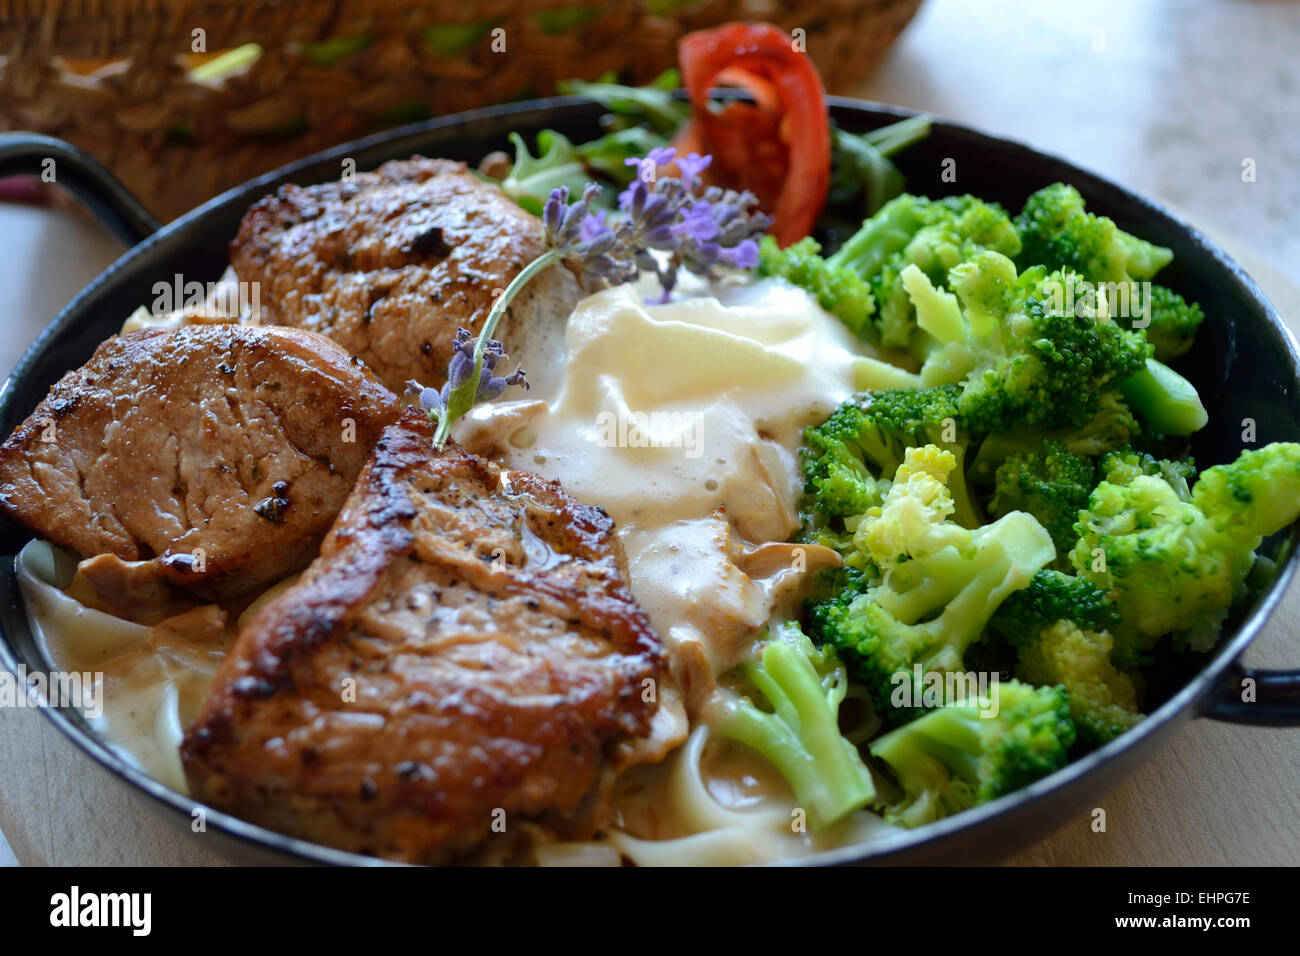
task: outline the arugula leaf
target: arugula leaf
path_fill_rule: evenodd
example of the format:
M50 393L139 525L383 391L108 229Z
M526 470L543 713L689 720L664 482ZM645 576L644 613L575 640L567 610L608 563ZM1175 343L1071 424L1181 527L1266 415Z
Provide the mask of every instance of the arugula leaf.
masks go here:
M594 140L577 146L576 151L589 170L600 174L622 187L629 185L635 177L636 168L625 163L625 159L645 157L652 149L668 145L668 138L641 126L634 126L626 129L614 131Z
M510 172L500 184L503 191L530 212L540 216L544 205L553 189L567 185L573 194L580 195L589 177L586 169L571 141L559 132L545 128L537 134L537 157L531 154L523 138L517 132L510 133L509 138L515 148L515 159Z
M561 92L586 97L602 105L614 114L619 129L637 123L647 123L655 132L671 137L689 117L691 112L689 103L674 98L673 93L680 85L680 73L674 68L665 71L645 86L633 87L610 82L589 82L577 80L562 81L556 85Z

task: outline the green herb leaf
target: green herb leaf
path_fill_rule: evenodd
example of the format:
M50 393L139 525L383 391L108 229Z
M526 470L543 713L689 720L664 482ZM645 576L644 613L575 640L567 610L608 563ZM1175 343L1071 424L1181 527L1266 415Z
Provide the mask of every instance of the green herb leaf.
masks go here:
M864 134L853 134L834 127L832 139L832 176L827 205L860 218L869 218L885 204L905 190L905 179L889 157L929 135L931 118L921 114Z
M536 215L540 215L544 204L553 189L567 185L573 192L581 192L588 178L583 164L569 139L555 130L541 130L537 136L538 156L532 156L522 136L512 132L509 137L515 148L515 161L509 174L501 183L501 188L524 208Z
M690 105L685 101L674 98L673 93L680 85L680 73L675 69L669 69L644 86L635 87L603 82L592 83L578 80L562 81L556 85L561 92L588 98L604 106L613 113L627 121L621 128L638 123L647 123L652 130L671 137L690 116Z
M647 156L653 149L668 146L668 138L641 126L635 126L616 131L576 147L576 153L589 170L599 174L622 187L628 186L636 175L636 167L627 165L625 160Z

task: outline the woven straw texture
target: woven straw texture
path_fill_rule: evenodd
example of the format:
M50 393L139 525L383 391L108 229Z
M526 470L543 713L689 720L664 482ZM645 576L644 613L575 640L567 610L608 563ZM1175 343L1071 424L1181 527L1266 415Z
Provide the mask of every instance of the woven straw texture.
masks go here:
M384 2L308 0L301 2L189 2L175 0L0 0L0 128L32 130L64 138L104 161L164 221L250 177L333 144L403 123L489 104L554 93L557 80L615 73L625 82L645 82L676 62L676 40L686 32L738 19L770 21L788 30L800 29L830 92L848 92L863 78L914 14L921 0L823 0L814 3L771 0L511 0Z

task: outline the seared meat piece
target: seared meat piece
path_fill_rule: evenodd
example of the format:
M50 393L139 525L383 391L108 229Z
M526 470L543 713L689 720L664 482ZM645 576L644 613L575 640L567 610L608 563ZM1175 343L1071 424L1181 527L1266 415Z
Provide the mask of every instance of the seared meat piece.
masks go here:
M0 508L40 536L84 555L110 554L127 561L154 559L160 577L204 597L220 599L256 590L308 564L336 516L383 427L401 414L401 403L370 372L326 338L299 330L226 325L140 331L106 340L83 368L67 374L0 449Z
M262 322L306 328L328 335L373 368L382 381L399 394L409 379L437 388L444 383L457 325L477 332L500 291L544 248L542 222L506 197L497 186L477 180L461 163L417 157L385 164L375 171L312 187L284 186L249 209L230 248L231 262L243 282L257 282ZM497 333L511 352L525 329L553 315L567 316L582 293L572 276L562 268L551 268L534 279L513 302Z
M166 619L188 612L201 603L192 595L175 587L159 576L157 563L151 560L139 561L124 561L115 555L104 553L81 561L65 592L83 605L137 623L154 625Z
M413 414L386 431L316 560L297 583L257 613L240 634L181 750L193 796L266 827L343 849L411 862L431 863L461 858L505 827L504 839L520 836L529 820L571 837L585 836L602 821L608 784L620 764L660 759L664 749L631 746L648 733L657 707L654 682L667 679L659 641L628 589L624 560L609 516L535 475L506 471L453 445L435 452L428 423Z

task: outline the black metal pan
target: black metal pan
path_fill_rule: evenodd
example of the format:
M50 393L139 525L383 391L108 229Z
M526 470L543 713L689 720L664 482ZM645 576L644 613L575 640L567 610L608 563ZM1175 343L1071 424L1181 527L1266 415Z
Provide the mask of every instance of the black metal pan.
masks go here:
M487 151L507 146L506 134L556 128L577 141L597 135L600 107L574 98L558 98L491 108L421 123L334 148L248 182L162 228L125 189L88 156L57 140L21 133L0 135L0 175L41 172L43 160L54 158L57 181L79 196L130 249L64 308L29 350L0 391L0 433L8 435L63 373L82 364L137 306L153 300L153 284L182 273L186 280L214 281L227 266L227 246L249 204L284 183L308 184L338 178L349 159L361 170L416 153L476 162ZM1209 240L1164 208L1055 157L951 123L935 122L930 138L905 152L900 161L911 191L934 196L966 191L1016 209L1030 192L1059 179L1076 185L1093 211L1113 217L1122 227L1174 250L1175 262L1160 279L1203 306L1208 316L1193 353L1178 366L1197 386L1211 415L1209 426L1195 437L1193 452L1201 467L1232 459L1241 452L1242 418L1255 419L1259 443L1300 440L1300 361L1294 341L1276 311L1245 272ZM1164 660L1150 688L1149 718L1099 751L1012 795L868 849L848 847L817 858L822 863L988 862L1036 841L1112 789L1167 741L1185 721L1198 717L1261 725L1300 726L1300 671L1245 671L1236 660L1262 628L1295 572L1297 528L1264 544L1277 563L1276 576L1231 617L1214 652ZM207 832L194 837L222 854L247 862L379 863L297 840L206 809ZM87 755L86 773L98 762L120 782L150 795L164 818L189 834L195 803L132 768L102 743L74 710L43 708L42 712ZM0 664L44 671L23 612L12 559L29 536L8 522L0 525ZM891 107L835 98L832 113L842 127L859 132L909 115ZM1241 680L1248 676L1256 680L1257 700L1241 702ZM945 159L956 160L956 182L943 182L940 173Z

